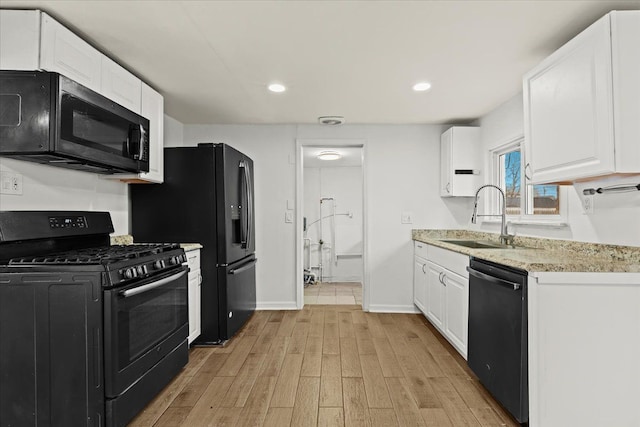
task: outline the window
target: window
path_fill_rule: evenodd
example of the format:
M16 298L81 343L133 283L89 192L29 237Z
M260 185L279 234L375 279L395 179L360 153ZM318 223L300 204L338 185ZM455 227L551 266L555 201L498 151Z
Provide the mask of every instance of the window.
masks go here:
M506 211L507 215L529 220L559 220L564 215L562 199L563 195L559 185L532 185L526 184L525 166L526 162L522 153L522 147L523 137L493 151L493 163L495 174L495 183L504 190L506 198ZM496 197L494 201L496 208L501 201Z

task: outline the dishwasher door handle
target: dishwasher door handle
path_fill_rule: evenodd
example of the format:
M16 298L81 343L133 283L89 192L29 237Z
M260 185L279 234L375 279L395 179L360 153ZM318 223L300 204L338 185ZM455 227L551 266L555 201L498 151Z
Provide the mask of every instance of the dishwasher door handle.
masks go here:
M519 290L522 285L518 283L515 283L491 276L473 269L470 267L466 267L466 269L470 275L483 280L487 281L491 283L511 288L514 290Z

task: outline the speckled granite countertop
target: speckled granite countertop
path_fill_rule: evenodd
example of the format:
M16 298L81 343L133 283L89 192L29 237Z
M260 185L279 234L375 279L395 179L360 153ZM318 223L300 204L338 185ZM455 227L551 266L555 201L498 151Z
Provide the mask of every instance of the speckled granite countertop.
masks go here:
M111 245L129 245L134 244L133 236L129 235L119 235L110 237ZM186 252L202 248L203 246L198 243L180 243L180 247L184 249Z
M640 247L622 246L517 236L515 240L516 249L476 249L443 242L442 240L489 240L497 243L499 236L493 233L487 233L464 230L412 230L412 239L468 255L525 270L529 272L640 272Z
M119 235L115 236L110 236L111 245L129 245L133 244L133 237L130 235Z

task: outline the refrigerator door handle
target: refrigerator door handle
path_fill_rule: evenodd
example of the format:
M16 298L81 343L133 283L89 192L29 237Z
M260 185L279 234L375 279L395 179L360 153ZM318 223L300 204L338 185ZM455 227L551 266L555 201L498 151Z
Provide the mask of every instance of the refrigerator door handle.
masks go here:
M248 233L249 233L247 224L248 222L249 199L248 192L247 169L246 161L240 161L239 167L242 169L241 196L241 248L248 248Z
M247 248L250 249L253 242L253 214L254 210L253 189L251 171L247 162L245 168L247 176L246 178L247 184L247 199L248 203L247 222Z
M229 270L228 274L231 275L239 274L253 267L257 262L257 258L256 258L242 265L241 267L234 269Z

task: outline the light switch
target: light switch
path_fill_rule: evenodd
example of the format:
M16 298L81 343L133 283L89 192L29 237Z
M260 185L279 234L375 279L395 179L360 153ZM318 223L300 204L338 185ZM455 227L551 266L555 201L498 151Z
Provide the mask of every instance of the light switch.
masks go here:
M285 213L285 223L292 223L293 221L293 211L289 210L288 209Z
M402 212L401 215L401 223L404 224L412 224L413 220L413 216L412 212Z

